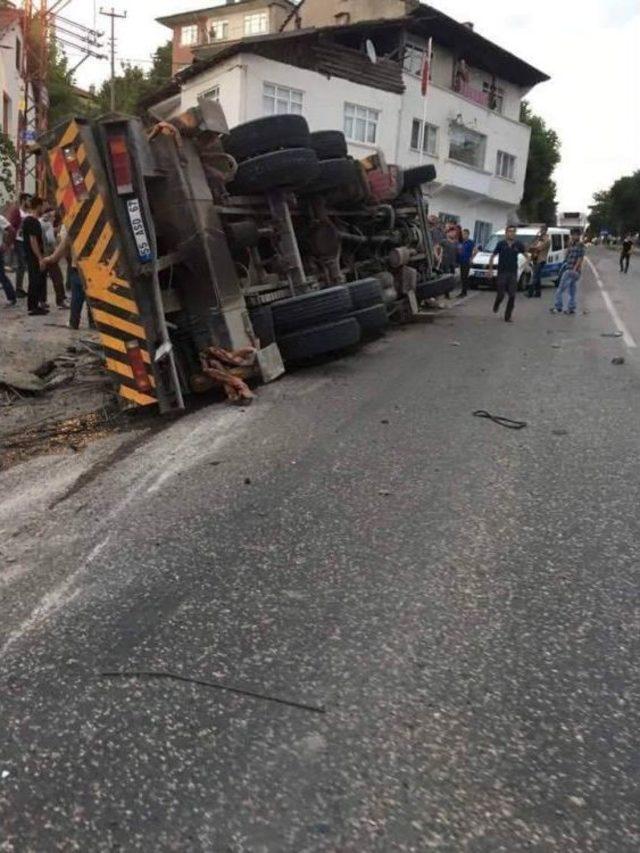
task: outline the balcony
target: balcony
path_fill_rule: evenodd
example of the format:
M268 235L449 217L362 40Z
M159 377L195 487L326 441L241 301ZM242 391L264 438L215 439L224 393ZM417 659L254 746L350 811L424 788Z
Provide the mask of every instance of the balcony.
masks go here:
M477 88L465 81L456 81L456 84L452 87L455 92L468 100L480 105L489 110L489 93ZM493 109L497 109L496 105Z

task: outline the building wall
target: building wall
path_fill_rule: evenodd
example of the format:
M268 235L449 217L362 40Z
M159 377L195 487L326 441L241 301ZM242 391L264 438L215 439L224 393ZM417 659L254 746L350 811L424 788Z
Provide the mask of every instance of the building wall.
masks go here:
M218 99L224 111L228 126L232 127L246 120L246 93L248 73L247 57L241 54L234 57L222 63L215 68L187 82L183 88L181 105L173 110L173 114L177 114L186 109L197 106L199 98L217 87L219 91Z
M531 130L528 126L469 101L451 90L432 84L428 92L426 117L427 123L437 127L436 156L421 153L411 148L411 129L414 118L422 121L425 103L420 92L420 81L412 76L404 74L406 90L402 97L403 105L401 132L398 137L398 148L393 157L400 164L411 166L430 161L437 167L438 183L466 189L470 196L487 195L508 206L516 207L522 197ZM462 126L486 137L486 143L483 168L476 168L453 161L449 155L451 125L459 122ZM497 153L499 149L516 157L513 180L496 176Z
M5 30L0 38L0 68L2 95L2 100L0 104L0 129L7 133L17 150L19 146L19 113L23 107L24 97L24 85L18 65L22 50L22 34L19 24L13 24ZM33 179L26 188L28 192L33 190ZM0 203L7 202L7 197L0 197ZM20 54L17 56L18 43Z
M257 0L253 3L243 3L237 7L232 2L216 8L205 15L194 15L190 22L198 26L198 44L211 44L208 34L212 22L227 22L227 40L214 42L220 44L241 39L245 36L245 16L263 12L267 12L267 32L277 32L291 11L286 5L272 4L267 3L262 0ZM188 26L187 22L173 27L173 49L172 53L174 73L184 67L191 64L193 60L193 45L182 45L181 40L183 26Z
M450 88L432 83L427 100L427 122L437 127L437 145L434 155L422 154L411 147L413 119L422 120L424 105L418 77L404 74L406 90L402 95L383 91L335 77L330 78L315 72L247 53L238 55L188 82L183 89L181 109L194 106L199 96L216 87L230 127L265 114L263 102L263 83L269 83L302 91L302 112L312 130L344 128L344 102L377 110L379 114L376 144L348 141L350 155L361 159L380 147L389 161L406 168L432 162L437 169L437 181L429 187L431 211L455 214L473 233L477 221L490 223L495 228L503 227L508 219L512 219L522 196L530 136L530 127L466 99ZM486 137L483 163L478 168L459 163L450 157L450 132L452 123L461 125ZM501 178L495 174L498 149L515 156L514 179Z
M327 26L339 23L351 23L404 16L407 12L408 7L415 5L405 0L347 0L306 0L300 10L301 27L322 26ZM349 16L348 20L339 17L346 14Z

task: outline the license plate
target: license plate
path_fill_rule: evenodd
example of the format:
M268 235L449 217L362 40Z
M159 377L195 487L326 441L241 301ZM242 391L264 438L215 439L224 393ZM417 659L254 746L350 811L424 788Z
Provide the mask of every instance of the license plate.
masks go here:
M150 245L140 207L140 201L136 198L127 200L127 209L129 218L137 249L139 259L143 262L148 262L152 260L152 254Z

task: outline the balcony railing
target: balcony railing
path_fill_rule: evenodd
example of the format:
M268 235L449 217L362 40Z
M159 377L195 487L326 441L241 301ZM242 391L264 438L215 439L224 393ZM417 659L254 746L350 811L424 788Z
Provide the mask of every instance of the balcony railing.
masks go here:
M462 96L486 108L489 108L489 93L475 87L465 81L457 81L457 82L453 89Z

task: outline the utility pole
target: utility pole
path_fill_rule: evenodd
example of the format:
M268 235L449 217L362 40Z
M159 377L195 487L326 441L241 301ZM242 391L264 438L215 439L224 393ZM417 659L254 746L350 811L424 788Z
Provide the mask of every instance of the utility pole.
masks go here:
M111 63L110 94L110 108L111 112L115 112L116 105L115 90L115 18L123 19L127 17L127 12L117 13L113 7L109 11L100 7L100 14L111 19L110 52Z

